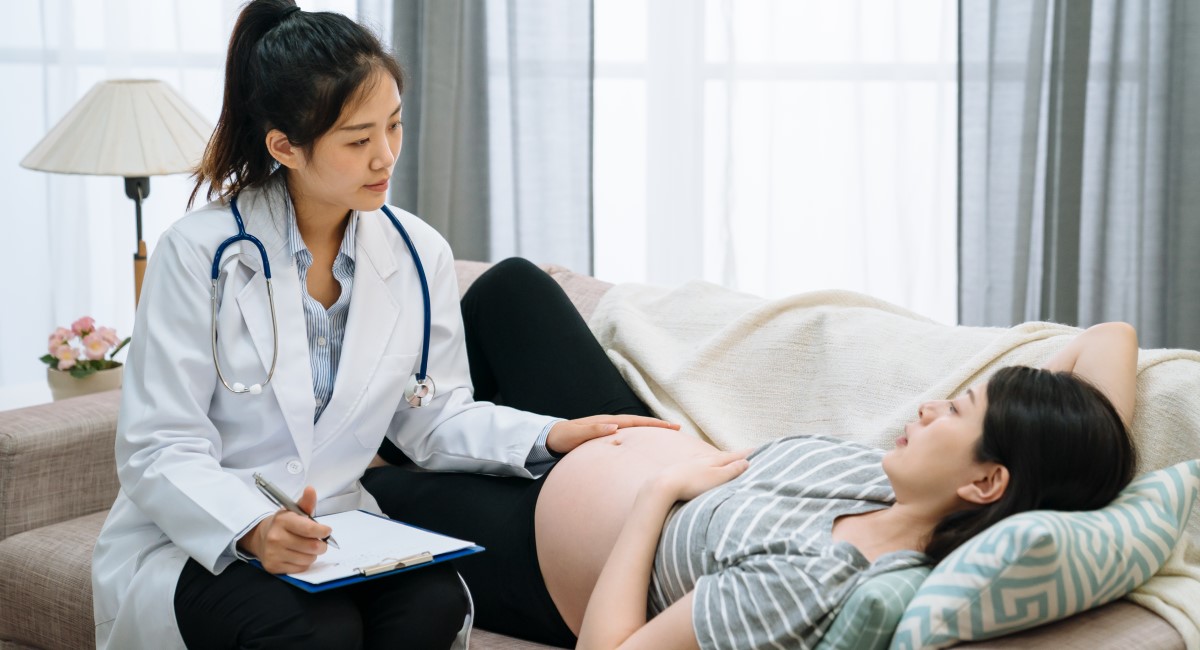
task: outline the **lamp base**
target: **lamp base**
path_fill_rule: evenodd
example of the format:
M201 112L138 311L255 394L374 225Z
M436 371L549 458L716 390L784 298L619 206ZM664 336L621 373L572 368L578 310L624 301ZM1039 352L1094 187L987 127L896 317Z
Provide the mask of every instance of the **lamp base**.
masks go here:
M133 256L134 262L135 300L135 309L140 299L140 294L147 261L147 251L145 242L139 239L137 251Z

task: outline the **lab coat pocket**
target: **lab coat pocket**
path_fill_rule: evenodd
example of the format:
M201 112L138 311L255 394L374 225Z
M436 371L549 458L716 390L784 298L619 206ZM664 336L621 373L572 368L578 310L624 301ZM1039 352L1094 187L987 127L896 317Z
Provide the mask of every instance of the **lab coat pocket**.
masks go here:
M354 432L362 445L374 449L380 445L398 409L407 407L403 400L405 387L415 368L418 354L395 354L381 357L375 371L357 393L358 401L349 409L354 425ZM338 377L339 385L342 378Z

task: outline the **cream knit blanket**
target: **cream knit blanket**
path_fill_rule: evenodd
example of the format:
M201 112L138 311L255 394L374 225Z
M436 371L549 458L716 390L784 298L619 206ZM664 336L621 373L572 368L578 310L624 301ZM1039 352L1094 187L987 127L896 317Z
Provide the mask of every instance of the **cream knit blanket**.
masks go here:
M634 391L656 413L724 449L754 447L781 436L799 434L833 434L880 448L890 448L922 401L952 397L1004 365L1040 365L1081 330L1060 324L1033 322L1006 329L944 325L880 300L848 291L823 291L770 300L735 292L707 283L695 282L673 290L634 284L617 285L606 294L590 320L590 327ZM1141 350L1138 366L1138 395L1133 430L1142 472L1200 457L1200 353L1193 350ZM1138 590L1133 599L1163 616L1180 630L1190 650L1200 647L1200 516L1190 517L1186 562L1175 561L1172 577L1157 577Z

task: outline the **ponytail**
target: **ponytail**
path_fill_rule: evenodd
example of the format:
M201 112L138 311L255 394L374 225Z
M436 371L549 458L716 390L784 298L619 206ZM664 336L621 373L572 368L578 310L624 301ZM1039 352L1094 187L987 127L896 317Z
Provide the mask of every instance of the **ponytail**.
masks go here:
M246 188L263 185L276 170L276 162L266 149L265 136L271 129L280 129L294 146L307 149L334 125L346 106L371 90L369 85L378 70L390 75L403 93L403 72L372 32L343 15L331 12L305 13L291 0L253 0L242 10L233 29L226 58L223 104L216 128L193 175L196 181L187 206L191 207L204 184L208 184L207 199L227 199Z

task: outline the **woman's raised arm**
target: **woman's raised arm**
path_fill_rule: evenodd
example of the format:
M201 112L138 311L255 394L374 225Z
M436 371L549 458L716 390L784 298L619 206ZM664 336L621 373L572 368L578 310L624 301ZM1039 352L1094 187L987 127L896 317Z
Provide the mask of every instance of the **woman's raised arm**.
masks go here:
M1044 364L1043 368L1055 371L1070 371L1096 386L1111 402L1127 427L1131 427L1136 397L1136 379L1138 348L1137 332L1132 325L1122 322L1109 322L1095 325L1084 331Z

